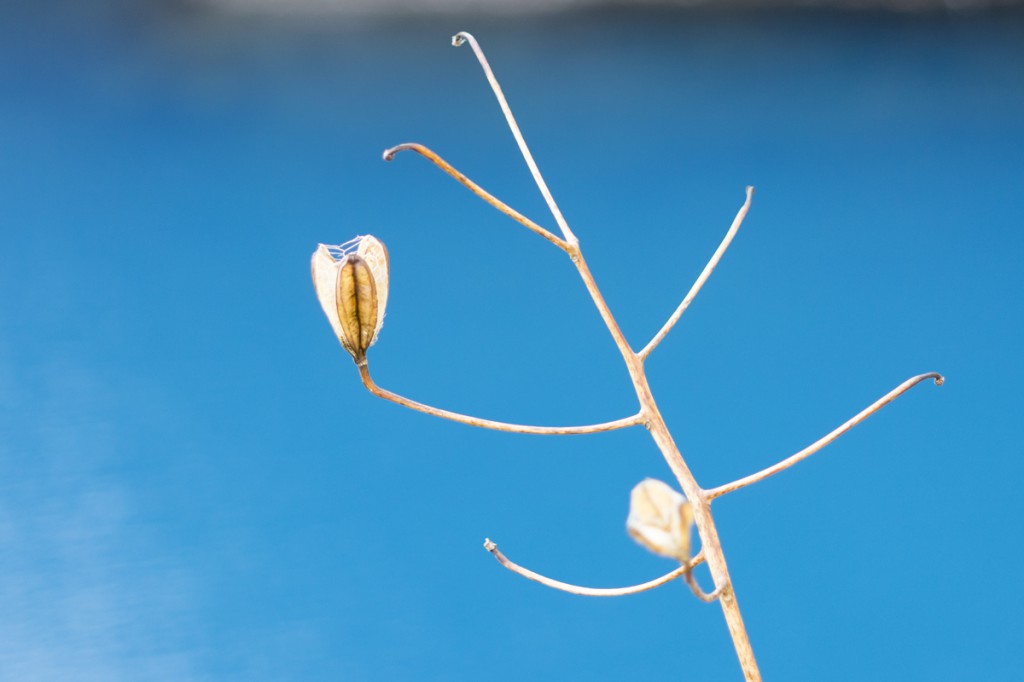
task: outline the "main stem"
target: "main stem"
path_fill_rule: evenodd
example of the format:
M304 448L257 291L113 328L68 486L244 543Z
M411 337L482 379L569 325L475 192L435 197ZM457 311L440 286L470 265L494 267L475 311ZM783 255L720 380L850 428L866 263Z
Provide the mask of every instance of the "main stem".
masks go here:
M700 537L708 566L717 588L723 588L719 600L745 679L749 682L761 682L761 677L746 630L731 581L725 557L710 508L710 502L694 478L677 447L657 406L641 364L636 373L630 371L643 411L647 417L651 434L693 508L695 521Z
M641 405L641 412L655 441L691 503L707 561L717 589L721 589L719 599L747 682L760 682L761 679L732 588L724 556L710 510L710 500L696 482L676 446L655 402L646 378L643 365L644 359L663 334L639 355L630 347L601 294L579 248L579 241L569 227L551 194L529 150L498 82L475 38L470 33L460 32L453 37L453 45L469 43L482 67L534 179L562 232L566 248L624 359ZM729 234L734 234L751 199L748 188L748 199ZM685 303L665 328L665 334L685 308ZM706 279L713 265L701 277ZM720 247L717 257L725 249Z
M719 600L745 680L749 682L761 682L761 677L741 614L729 574L726 561L710 507L710 500L696 481L676 445L655 401L645 373L643 360L629 345L606 303L580 250L578 241L573 237L569 242L569 253L591 297L622 355L638 398L646 426L693 508L695 524L698 530L707 564L715 583L715 589L723 588Z

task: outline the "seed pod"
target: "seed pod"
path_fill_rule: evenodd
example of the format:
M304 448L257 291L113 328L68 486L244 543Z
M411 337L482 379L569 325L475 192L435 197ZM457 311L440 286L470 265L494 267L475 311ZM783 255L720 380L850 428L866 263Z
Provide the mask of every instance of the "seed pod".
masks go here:
M690 559L691 531L693 517L691 505L683 495L661 481L648 478L634 487L630 497L630 508L627 520L627 530L634 540L656 554L686 562Z
M382 326L387 305L389 290L389 260L388 253L382 242L372 236L368 235L359 239L358 246L356 253L364 259L369 267L372 274L376 289L378 313L373 335L369 345L374 344Z
M312 258L311 270L315 289L322 308L340 342L358 364L364 363L367 349L375 343L383 322L388 293L389 268L387 251L382 243L372 236L362 236L338 246L319 245Z

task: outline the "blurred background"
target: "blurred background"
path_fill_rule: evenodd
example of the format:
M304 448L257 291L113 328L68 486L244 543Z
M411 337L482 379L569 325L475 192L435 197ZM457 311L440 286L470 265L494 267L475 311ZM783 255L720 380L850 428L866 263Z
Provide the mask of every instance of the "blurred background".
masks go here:
M629 340L638 349L659 329L711 255L752 183L758 190L745 226L696 302L647 364L658 401L699 482L710 488L774 463L823 435L911 375L935 369L949 378L942 389L924 383L805 464L715 503L719 527L751 638L766 680L1012 680L1024 645L1020 498L1022 182L1024 178L1024 12L1004 2L747 3L555 3L212 0L190 1L0 3L0 680L604 680L741 678L721 614L676 583L635 597L597 601L550 591L502 569L480 546L490 536L512 559L555 578L595 587L641 583L672 568L630 541L624 530L629 488L645 477L671 476L643 429L567 439L501 434L432 419L370 397L324 319L309 282L308 260L318 242L337 243L370 231L389 245L392 271L387 322L369 360L379 384L415 399L493 419L552 425L615 420L637 409L622 363L565 255L485 205L424 160L409 154L383 164L381 150L407 140L427 144L500 198L554 230L471 51L449 46L452 33L470 29L482 43L549 182Z

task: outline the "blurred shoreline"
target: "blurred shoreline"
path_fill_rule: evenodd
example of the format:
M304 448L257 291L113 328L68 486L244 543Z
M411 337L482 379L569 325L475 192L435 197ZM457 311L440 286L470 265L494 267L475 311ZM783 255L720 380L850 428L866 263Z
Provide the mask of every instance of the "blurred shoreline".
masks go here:
M690 12L799 10L882 11L903 13L974 12L1024 6L1023 0L177 0L180 4L232 14L259 14L309 16L328 16L332 15L377 17L414 16L488 15L508 17L521 17L598 12Z

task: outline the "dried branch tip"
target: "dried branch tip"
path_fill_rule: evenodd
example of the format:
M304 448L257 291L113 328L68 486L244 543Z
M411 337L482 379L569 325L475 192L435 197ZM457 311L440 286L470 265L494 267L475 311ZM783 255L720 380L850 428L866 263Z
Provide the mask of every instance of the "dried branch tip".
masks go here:
M693 523L693 512L690 504L683 495L661 481L648 478L633 488L630 498L630 508L627 520L627 530L634 540L654 553L686 563L690 559L691 531Z
M341 344L359 366L366 363L366 350L376 342L383 323L389 288L389 274L388 255L383 243L368 234L338 245L319 244L312 257L311 270L315 290L321 306Z
M382 157L385 162L389 162L393 160L395 156L398 152L413 148L415 145L408 143L404 143L384 150L382 154Z

